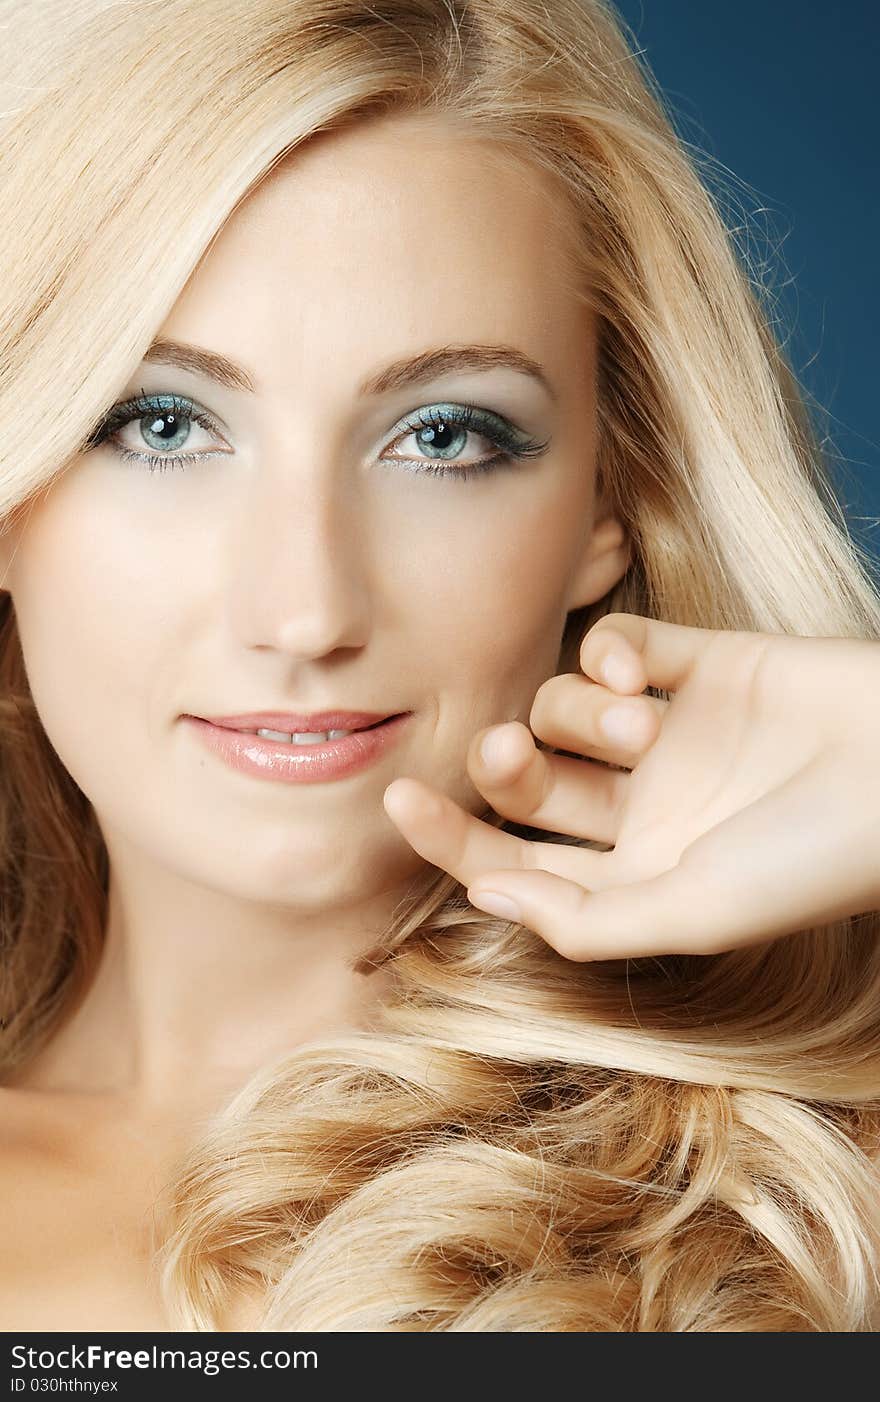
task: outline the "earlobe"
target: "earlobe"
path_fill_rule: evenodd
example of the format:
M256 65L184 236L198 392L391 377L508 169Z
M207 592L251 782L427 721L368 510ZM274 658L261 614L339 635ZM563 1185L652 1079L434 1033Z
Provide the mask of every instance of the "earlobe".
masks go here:
M622 579L631 561L631 541L623 525L618 518L608 515L595 524L584 546L579 564L570 584L567 612L578 609L599 600Z

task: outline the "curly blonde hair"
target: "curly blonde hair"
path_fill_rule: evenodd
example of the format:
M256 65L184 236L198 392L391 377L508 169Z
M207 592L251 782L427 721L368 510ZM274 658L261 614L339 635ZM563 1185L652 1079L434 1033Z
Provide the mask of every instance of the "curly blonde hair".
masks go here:
M171 1317L181 1329L218 1331L242 1295L259 1302L257 1330L869 1331L878 1308L880 1043L880 917L869 914L723 954L573 964L525 929L474 910L449 875L425 867L372 956L393 975L375 1028L305 1045L259 1072L207 1122L156 1203L155 1269ZM46 0L39 6L4 5L4 32L20 60L0 115L0 267L15 273L0 280L0 519L13 523L78 453L131 374L223 223L266 173L309 137L381 115L416 114L493 143L503 158L549 173L580 235L578 295L598 313L600 482L634 542L632 567L603 600L569 616L557 670L576 671L580 639L602 615L623 610L694 626L878 639L880 594L834 494L806 396L771 331L771 305L721 210L710 159L688 149L617 13L600 0L314 0ZM92 807L56 755L34 708L9 595L0 608L0 1076L9 1079L32 1059L83 999L101 954L107 903L108 857ZM486 820L538 842L559 838L488 816Z

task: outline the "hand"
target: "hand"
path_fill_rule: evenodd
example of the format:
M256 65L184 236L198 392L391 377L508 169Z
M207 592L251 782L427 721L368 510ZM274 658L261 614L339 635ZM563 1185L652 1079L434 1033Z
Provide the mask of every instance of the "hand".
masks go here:
M880 641L699 629L618 612L599 619L580 645L580 672L554 676L540 685L526 726L515 720L477 732L468 748L467 767L473 783L499 815L517 824L614 845L610 851L522 839L464 811L453 799L419 780L399 777L385 789L384 809L415 851L462 882L473 905L524 924L571 960L652 956L665 953L714 954L880 907ZM534 736L550 746L594 757L586 760L538 750ZM648 685L674 694L669 701L640 694ZM514 903L508 908L489 904L490 890ZM493 758L483 759L480 746L487 737L494 743ZM596 759L627 767L625 772L597 764Z

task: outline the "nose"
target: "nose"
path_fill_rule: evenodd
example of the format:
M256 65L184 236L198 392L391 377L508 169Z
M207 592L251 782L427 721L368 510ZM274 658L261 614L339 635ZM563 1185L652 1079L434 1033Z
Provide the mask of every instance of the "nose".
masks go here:
M250 498L242 507L232 551L233 561L229 579L229 608L236 636L248 646L272 648L303 659L320 657L342 647L363 646L369 632L370 593L366 573L368 543L364 540L356 491L347 489L336 471L293 471L287 463L288 470L268 474L248 489Z

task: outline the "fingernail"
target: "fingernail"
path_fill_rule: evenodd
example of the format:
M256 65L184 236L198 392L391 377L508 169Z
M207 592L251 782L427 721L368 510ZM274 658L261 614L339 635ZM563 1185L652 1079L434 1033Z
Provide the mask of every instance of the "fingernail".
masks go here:
M613 742L621 744L628 744L632 741L634 732L634 724L637 713L634 706L625 703L612 705L601 714L599 722L603 733Z
M468 892L471 903L488 913L504 918L521 922L522 916L520 908L510 897L494 891Z
M624 690L632 685L634 678L634 669L632 663L617 653L610 653L602 662L600 670L603 677L607 684L616 689Z

